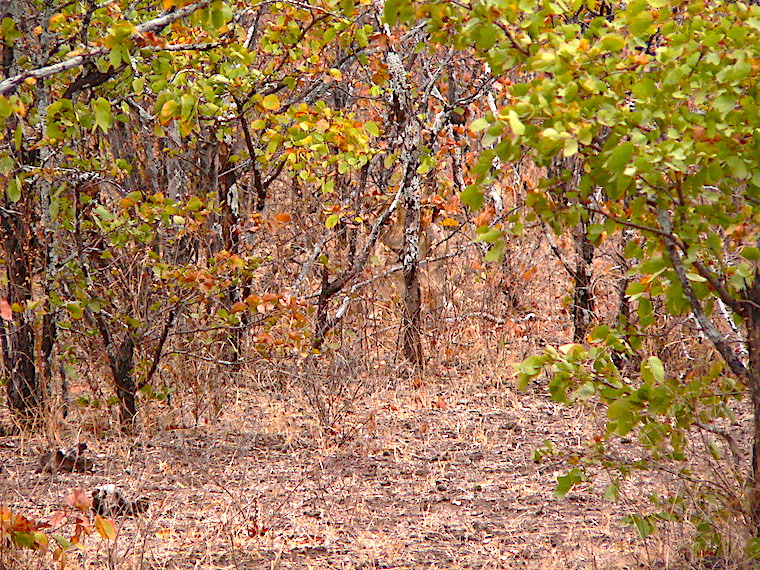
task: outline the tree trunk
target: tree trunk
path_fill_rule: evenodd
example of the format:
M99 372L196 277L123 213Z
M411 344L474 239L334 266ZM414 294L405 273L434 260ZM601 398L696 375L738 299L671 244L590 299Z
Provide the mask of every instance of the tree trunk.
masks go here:
M4 360L5 374L7 378L7 394L9 407L14 414L25 419L33 419L41 414L43 401L43 392L35 364L34 316L26 310L14 315L14 320L5 323L4 333L7 350ZM27 264L31 259L29 239L31 233L29 220L32 216L33 203L31 194L25 194L17 204L9 204L6 197L6 207L1 215L8 284L8 302L12 304L17 303L23 306L31 297L32 286Z
M34 316L28 309L16 314L11 322L4 323L5 340L4 368L7 379L7 393L9 407L14 414L27 420L40 417L44 401L44 393L36 360L35 347ZM23 305L32 298L32 279L31 270L38 244L35 238L39 220L35 202L35 197L30 185L23 189L20 201L11 204L4 187L2 191L5 208L0 211L1 224L8 282L8 302ZM4 40L2 47L4 71L12 75L17 72L16 63L23 58L30 58L32 62L38 62L45 52L42 38L31 32L42 24L43 36L47 37L47 24L50 8L46 8L45 13L29 11L23 2L11 2L2 4L0 18L10 17L24 36L14 42ZM39 151L32 150L25 144L12 155L17 166L34 166L38 161ZM12 142L15 127L11 116L5 139ZM42 98L42 108L46 107L46 90L41 86L37 92ZM43 116L41 125L45 125Z
M593 274L592 265L594 254L594 247L588 239L587 234L588 221L581 220L573 230L576 256L575 269L571 269L570 265L563 262L573 281L573 302L571 311L573 322L573 341L577 343L583 343L590 326L593 309L593 298L591 290L591 282ZM553 161L548 170L548 175L556 180L558 185L564 190L564 194L577 192L581 175L582 166L577 157L566 158L558 156Z
M401 339L402 352L405 358L416 367L421 367L424 362L420 331L421 299L419 276L420 238L421 221L420 206L420 180L418 172L420 160L421 127L414 114L412 102L410 97L411 89L406 77L406 71L399 56L394 51L388 51L387 60L392 90L391 113L397 127L401 146L402 180L402 198L404 210L404 238L402 256L404 282Z
M46 311L42 317L41 338L40 348L41 352L38 364L38 374L41 391L47 390L47 396L51 397L53 374L53 361L55 344L57 339L57 324L60 309L51 304L52 293L55 288L60 266L59 253L61 249L58 239L59 222L53 218L51 214L54 197L53 183L45 176L39 175L34 178L39 202L39 225L41 230L39 248L41 258L44 264L44 297L46 301ZM56 6L51 2L46 2L41 21L42 33L40 37L41 48L36 56L36 65L40 66L45 64L46 55L50 50L53 39L48 27L48 23L55 12ZM36 84L37 109L39 109L40 139L45 139L44 126L47 122L47 109L52 100L48 85L43 80ZM46 145L42 145L39 151L39 164L51 168L60 162L60 157L55 155L54 150ZM62 383L61 397L65 409L66 394Z
M223 148L220 158L221 176L217 179L221 216L222 243L225 250L232 254L238 254L240 249L240 214L238 180L232 163L227 162L229 151ZM226 359L233 363L236 370L239 368L244 334L247 323L246 313L242 312L240 319L240 323L231 331ZM226 302L229 309L234 303L244 300L250 293L249 286L246 281L241 285L231 285L226 293Z
M752 458L752 469L750 474L749 511L752 528L755 536L760 537L760 272L756 272L754 283L745 293L746 319L748 355L748 363L746 379L753 407L753 435Z

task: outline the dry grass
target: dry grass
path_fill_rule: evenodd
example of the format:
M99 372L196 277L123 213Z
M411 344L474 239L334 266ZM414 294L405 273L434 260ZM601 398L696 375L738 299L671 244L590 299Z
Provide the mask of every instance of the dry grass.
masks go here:
M416 388L410 380L381 382L382 375L357 380L371 383L372 392L354 402L334 432L324 430L294 384L285 393L250 388L254 380L235 386L219 419L207 425L177 429L178 411L154 406L143 437L129 438L107 431L99 436L69 430L59 433L62 439L87 439L98 461L93 474L34 474L35 449L44 445L40 438L0 438L0 457L5 467L1 503L44 521L64 506L68 490L115 482L131 496L149 496L152 506L148 516L117 520L119 535L112 544L96 535L87 538L82 549L70 552L67 568L80 568L687 568L681 548L688 541L674 529L646 543L620 524L622 515L646 507L639 485L656 485L656 481L631 481L626 501L615 505L581 489L562 500L552 496L554 482L563 467L552 462L534 463L532 450L549 440L558 448L581 447L590 424L578 410L559 407L538 391L524 396L511 390L508 370L458 373L455 369L441 369ZM30 553L15 568L49 567ZM188 402L185 419L194 422L192 407Z

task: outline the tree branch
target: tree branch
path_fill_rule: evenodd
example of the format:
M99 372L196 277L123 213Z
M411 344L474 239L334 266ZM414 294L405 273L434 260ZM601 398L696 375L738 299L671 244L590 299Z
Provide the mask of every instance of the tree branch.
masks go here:
M109 52L107 47L99 47L90 50L85 53L51 65L24 72L0 81L0 96L11 92L28 78L43 79L81 66ZM199 1L162 15L137 26L134 35L139 35L161 29L174 22L191 14L197 10L207 7L214 0L199 0Z
M731 370L741 378L745 378L748 372L747 368L736 354L711 320L706 316L686 274L676 242L672 234L672 224L667 211L661 208L657 213L658 220L665 236L665 247L685 296L689 303L693 314L704 333L723 357Z

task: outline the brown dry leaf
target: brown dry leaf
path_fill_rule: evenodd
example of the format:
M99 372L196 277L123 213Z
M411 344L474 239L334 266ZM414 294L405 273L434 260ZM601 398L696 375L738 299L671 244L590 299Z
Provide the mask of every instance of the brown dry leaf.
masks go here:
M438 409L448 409L448 405L442 396L438 396L437 400L434 403L434 407Z
M48 525L54 530L65 524L68 518L64 511L59 510L54 512L49 521L48 520Z
M66 503L78 510L82 512L88 511L92 505L92 500L91 496L81 489L73 489L66 497Z

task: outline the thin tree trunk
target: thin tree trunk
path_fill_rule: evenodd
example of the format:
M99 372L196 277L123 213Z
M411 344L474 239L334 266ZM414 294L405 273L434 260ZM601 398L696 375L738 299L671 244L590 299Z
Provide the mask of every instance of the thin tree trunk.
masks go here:
M329 300L331 296L329 293L329 276L327 267L323 265L322 270L322 284L318 299L316 319L315 329L312 344L314 348L320 350L324 341L325 337L331 326L330 320L327 312Z
M415 168L412 172L408 167L407 174L411 174L413 180L405 181L404 204L405 215L404 222L404 240L402 256L404 285L402 323L402 349L405 359L420 368L423 364L423 354L420 331L421 301L421 291L419 277L419 263L420 249L419 244L421 223L420 204L420 187Z
M109 365L113 375L120 407L119 412L120 423L123 431L132 433L137 413L136 406L136 384L132 373L134 350L134 341L128 332L117 350L109 354Z
M57 325L59 309L52 306L50 299L55 288L59 267L58 221L52 218L51 211L53 196L53 184L45 176L37 175L35 179L40 211L39 219L41 239L39 244L40 256L44 263L44 279L43 286L47 304L45 313L42 318L39 371L38 369L40 388L44 394L46 387L48 398L51 394L53 375L53 354L57 337ZM45 9L41 19L42 33L40 37L41 48L38 52L36 66L45 65L44 59L54 41L48 27L48 23L53 15L56 7L52 2L45 2ZM39 81L36 86L37 106L39 110L40 138L44 138L44 126L47 121L47 110L51 99L49 89L45 81ZM59 162L50 147L42 145L39 152L39 164L48 167L52 167ZM61 398L65 407L66 394L62 383Z
M586 233L587 224L581 222L575 229L576 267L573 274L574 286L574 295L572 308L573 322L573 343L583 343L590 327L594 304L591 288L592 270L592 264L594 256L594 247L589 240Z
M237 177L231 163L227 162L227 156L220 156L220 169L223 174L217 180L221 213L221 220L222 242L224 249L233 254L239 253L240 212L239 201L239 194ZM242 313L240 323L231 332L229 339L230 345L227 360L234 363L234 369L239 368L244 333L247 323L245 313ZM245 282L242 286L234 285L229 288L226 293L226 301L229 307L247 297L249 293L249 287Z
M418 171L420 163L420 126L414 114L412 102L410 97L411 89L406 77L406 71L399 56L390 50L387 55L388 70L391 80L392 96L391 107L392 117L397 126L401 146L402 180L402 202L404 209L404 238L402 256L404 282L401 339L402 352L405 358L416 367L421 367L424 362L420 331L421 299L419 271L421 216L420 209L420 181Z
M591 289L591 282L593 274L592 265L594 254L594 247L588 239L587 234L588 221L580 221L573 231L576 256L575 269L571 269L570 265L563 262L573 281L573 302L572 306L573 332L573 341L577 343L583 343L589 329L593 312L593 297ZM581 175L581 165L577 157L557 157L549 168L548 175L557 179L557 183L563 188L565 194L577 191ZM559 250L555 250L555 254L559 255Z
M746 365L727 340L705 312L690 283L674 236L670 235L673 229L669 213L664 209L658 209L657 214L659 225L666 234L664 238L665 249L694 316L703 332L723 358L731 371L747 385L753 409L752 462L747 484L748 512L750 529L754 536L760 537L760 270L755 268L753 284L743 291L741 300L738 302L724 291L717 289L719 296L737 312L745 321L747 329L748 361Z

